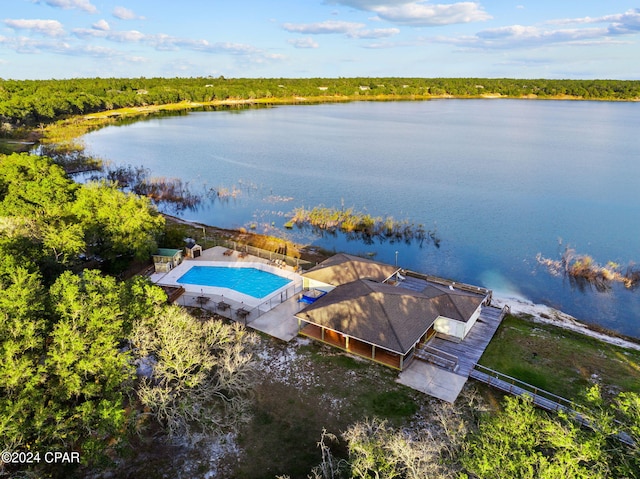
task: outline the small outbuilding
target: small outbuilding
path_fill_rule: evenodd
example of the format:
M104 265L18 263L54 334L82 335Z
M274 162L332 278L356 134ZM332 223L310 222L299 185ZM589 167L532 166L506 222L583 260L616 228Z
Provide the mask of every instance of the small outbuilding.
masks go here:
M183 262L183 251L179 249L160 248L153 256L153 260L156 273L165 273L170 271Z
M185 247L185 254L186 258L192 259L200 257L202 254L202 248L199 244L193 243L188 243Z

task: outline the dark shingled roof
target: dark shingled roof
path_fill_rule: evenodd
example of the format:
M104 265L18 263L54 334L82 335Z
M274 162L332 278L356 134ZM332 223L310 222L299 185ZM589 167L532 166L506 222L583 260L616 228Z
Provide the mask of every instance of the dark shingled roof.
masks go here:
M403 288L366 280L356 280L338 287L305 308L295 316L305 321L328 328L403 355L407 353L426 332L440 314L438 308L438 297L432 297Z
M466 323L485 299L482 295L456 290L452 290L444 286L433 284L428 284L421 292L421 294L429 297L435 303L440 315L454 320Z
M359 279L372 279L378 282L381 282L393 275L399 269L391 265L380 263L356 256L341 253L334 255L308 271L303 276L331 285L336 286L352 282Z

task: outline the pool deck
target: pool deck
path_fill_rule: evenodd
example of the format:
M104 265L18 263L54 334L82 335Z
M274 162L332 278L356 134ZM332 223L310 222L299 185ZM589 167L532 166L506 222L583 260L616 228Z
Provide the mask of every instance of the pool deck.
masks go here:
M252 309L259 307L265 311L265 303L274 304L273 299L277 298L280 303L302 289L302 280L300 275L293 271L292 267L284 267L251 255L241 255L237 252L223 247L216 246L203 252L201 257L194 259L187 259L167 273L155 273L151 276L151 280L158 285L174 286L182 286L186 293L216 299L217 303L222 301L227 303L233 301ZM291 280L288 284L275 290L262 298L257 298L228 288L182 283L178 283L179 279L194 266L221 266L231 268L255 268Z
M284 341L290 341L298 335L298 320L293 316L304 306L297 302L298 294L302 289L301 277L290 267L282 267L264 259L249 255L240 256L235 250L230 254L227 248L217 246L204 251L201 257L194 259L188 259L168 273L155 273L150 277L155 284L172 286L179 285L176 281L193 266L255 267L292 280L293 284L279 289L265 298L259 299L225 288L182 284L186 292L175 302L181 306L196 307L211 311Z

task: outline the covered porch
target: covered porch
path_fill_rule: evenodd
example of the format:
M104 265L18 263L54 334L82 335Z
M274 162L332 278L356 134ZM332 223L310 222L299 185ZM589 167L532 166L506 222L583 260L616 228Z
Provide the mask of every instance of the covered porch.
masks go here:
M349 353L381 364L401 371L405 367L412 361L415 347L410 350L407 354L403 355L393 352L339 332L311 323L300 321L300 327L299 334L340 349Z

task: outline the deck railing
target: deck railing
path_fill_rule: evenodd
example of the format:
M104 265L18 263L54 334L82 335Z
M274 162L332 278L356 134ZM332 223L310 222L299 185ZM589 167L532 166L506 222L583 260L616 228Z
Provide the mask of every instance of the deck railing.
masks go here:
M468 292L479 294L485 296L487 304L490 304L492 293L490 289L458 282L439 277L408 270L403 273L408 276L424 280L433 283L440 284L446 286L451 286L457 289Z
M415 357L431 363L453 372L458 368L459 358L454 355L428 345L425 345L415 350Z
M572 401L502 373L478 364L476 364L471 372L470 377L502 390L507 393L519 396L529 396L535 404L547 410L556 412L563 411L574 415L578 418L582 418L581 421L584 424L586 420L578 411L583 408L581 406Z
M556 412L564 411L571 418L583 426L593 429L597 426L589 418L590 412L584 407L574 402L499 372L478 364L476 364L471 372L470 377L485 383L491 386L513 395L529 397L535 405L549 411ZM620 430L612 436L625 444L634 447L636 446L635 442L632 437L623 430ZM623 424L619 421L615 419L614 423L619 426Z

